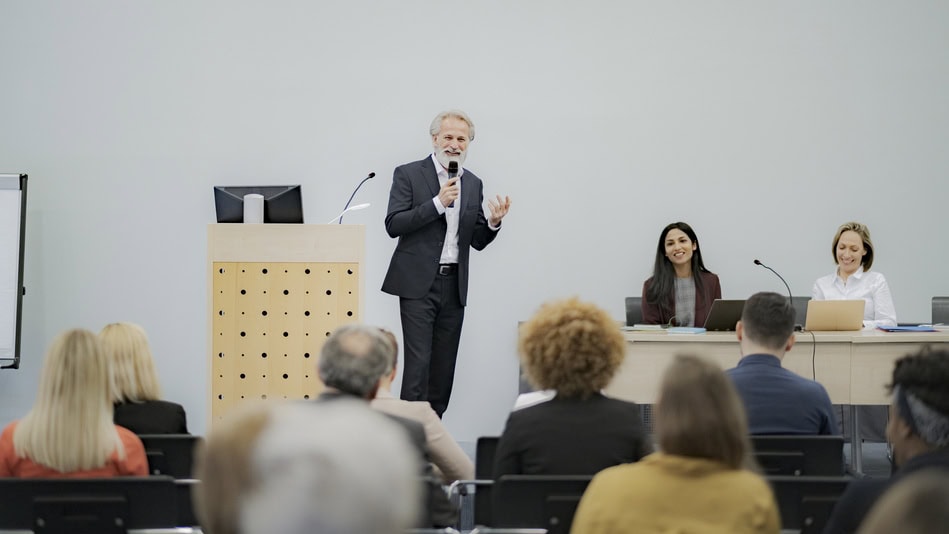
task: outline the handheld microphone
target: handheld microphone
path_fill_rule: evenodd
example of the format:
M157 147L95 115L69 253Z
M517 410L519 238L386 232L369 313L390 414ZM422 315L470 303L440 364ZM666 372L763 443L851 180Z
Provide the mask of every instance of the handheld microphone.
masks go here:
M449 180L453 179L453 178L457 177L459 170L458 160L450 160L448 167L448 176ZM454 200L446 207L451 208L454 206Z
M361 203L363 204L358 204L347 208L336 217L327 222L327 224L331 224L335 221L339 220L339 224L341 224L342 216L347 213L351 211L355 211L367 208L372 205L369 203Z
M349 207L355 195L364 183L375 176L375 172L370 172L367 177L362 180L357 186L353 192L351 196L347 202L342 213L338 217L338 224L342 224L342 216L348 211L350 211ZM330 222L337 219L335 216ZM367 203L363 208L368 206Z
M754 264L763 267L767 269L773 273L783 282L787 289L789 298L788 303L789 307L793 306L793 301L791 289L785 279L778 273L775 270L764 264L757 259L754 259ZM795 332L802 329L799 324L795 324Z

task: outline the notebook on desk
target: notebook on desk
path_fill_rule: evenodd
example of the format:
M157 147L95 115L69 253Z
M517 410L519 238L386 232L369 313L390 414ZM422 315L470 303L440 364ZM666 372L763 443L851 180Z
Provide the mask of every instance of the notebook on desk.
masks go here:
M865 301L861 299L855 300L812 300L808 302L805 325L805 329L809 331L855 331L862 330L865 305Z
M707 331L735 331L737 322L740 320L745 300L730 300L718 299L713 301L704 326Z

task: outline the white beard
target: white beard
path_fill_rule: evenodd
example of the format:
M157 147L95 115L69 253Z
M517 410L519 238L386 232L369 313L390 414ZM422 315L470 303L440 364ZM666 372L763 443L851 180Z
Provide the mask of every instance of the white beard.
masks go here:
M467 151L463 151L459 154L451 155L448 154L442 149L435 148L435 156L437 160L446 170L449 166L450 161L454 160L458 162L459 170L463 165L466 158Z

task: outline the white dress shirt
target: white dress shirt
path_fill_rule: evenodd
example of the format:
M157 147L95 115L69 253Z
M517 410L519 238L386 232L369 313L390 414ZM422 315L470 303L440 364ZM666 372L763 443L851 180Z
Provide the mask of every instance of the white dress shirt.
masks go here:
M830 275L819 278L814 284L812 292L812 300L851 300L862 299L866 302L863 323L865 329L872 329L878 326L897 326L897 321L895 309L890 291L884 275L877 272L864 272L862 265L855 273L849 276L845 283L836 272Z
M460 192L461 184L461 178L464 172L463 168L459 166L457 186L459 189L459 195L456 199L451 207L444 206L437 195L433 199L434 204L438 213L445 215L447 224L447 230L439 263L444 264L458 263L458 229L460 210L462 199ZM434 162L440 186L444 186L448 179L448 172L438 161L434 153L430 156Z

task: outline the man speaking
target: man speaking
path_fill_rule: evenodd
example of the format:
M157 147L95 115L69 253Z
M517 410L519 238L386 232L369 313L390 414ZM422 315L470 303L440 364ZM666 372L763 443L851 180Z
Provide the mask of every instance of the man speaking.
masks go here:
M482 207L484 186L479 178L463 167L469 143L474 140L475 126L463 111L452 110L439 113L430 125L433 152L429 157L397 167L394 172L385 222L387 233L399 239L382 287L383 292L399 296L404 348L404 365L401 398L412 401L427 400L441 418L449 403L467 296L469 249L483 250L495 237L511 203L508 197L489 200L490 215L486 220Z

